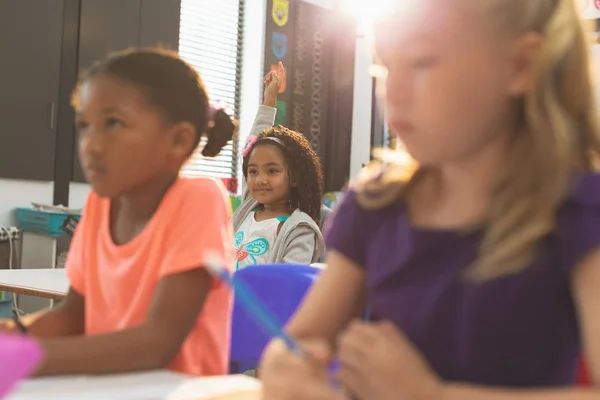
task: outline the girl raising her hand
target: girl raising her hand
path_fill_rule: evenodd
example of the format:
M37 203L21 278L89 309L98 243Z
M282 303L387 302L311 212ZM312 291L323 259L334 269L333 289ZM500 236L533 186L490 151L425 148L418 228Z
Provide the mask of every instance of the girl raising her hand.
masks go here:
M236 268L269 263L285 263L310 264L318 261L324 252L324 241L319 227L323 182L322 171L319 159L304 136L281 126L273 128L276 111L275 106L278 93L285 79L285 70L281 62L278 69L269 73L265 78L264 104L260 107L243 154L243 172L247 185L244 200L233 216L233 224L235 235Z

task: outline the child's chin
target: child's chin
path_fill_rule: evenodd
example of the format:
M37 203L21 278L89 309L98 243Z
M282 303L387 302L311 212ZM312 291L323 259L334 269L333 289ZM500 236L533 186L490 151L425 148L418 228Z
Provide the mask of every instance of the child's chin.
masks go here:
M105 185L95 184L91 183L91 185L92 189L97 196L104 198L114 198L116 197L120 194L112 188L106 187Z
M263 199L267 200L271 198L271 192L253 192L252 195L255 199Z

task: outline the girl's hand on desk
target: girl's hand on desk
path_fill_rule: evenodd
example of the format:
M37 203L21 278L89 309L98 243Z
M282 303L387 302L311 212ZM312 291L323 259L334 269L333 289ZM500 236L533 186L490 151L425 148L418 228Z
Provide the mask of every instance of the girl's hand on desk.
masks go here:
M424 358L409 341L393 324L388 322L378 323L366 323L356 321L339 338L340 380L347 390L360 400L390 400L405 399L436 400L440 398L443 385L440 379L430 367Z
M274 340L268 346L259 369L259 376L262 382L262 400L340 400L344 399L334 392L329 383L327 367L331 357L331 350L327 344L319 342L301 342L302 347L312 356L310 360L304 359L288 350L285 344L280 340Z
M15 325L13 321L9 319L0 319L0 334L4 334L9 333L13 334L17 332Z

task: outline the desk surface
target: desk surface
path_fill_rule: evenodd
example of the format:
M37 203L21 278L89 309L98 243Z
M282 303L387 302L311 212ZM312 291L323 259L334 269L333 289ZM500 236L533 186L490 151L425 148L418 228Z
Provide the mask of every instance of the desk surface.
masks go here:
M64 269L15 269L13 270L0 270L0 291L6 291L14 293L39 297L57 300L62 300L66 295L69 288L69 283L65 273ZM325 264L316 263L312 266L322 269L325 268Z
M69 285L64 269L14 269L12 270L0 270L0 290L21 294L58 300L63 299L68 291Z
M255 379L240 375L234 375L211 377L191 377L166 371L152 371L148 372L108 376L82 377L76 376L34 379L20 383L16 390L5 399L8 400L156 400L258 400L260 396L260 383Z

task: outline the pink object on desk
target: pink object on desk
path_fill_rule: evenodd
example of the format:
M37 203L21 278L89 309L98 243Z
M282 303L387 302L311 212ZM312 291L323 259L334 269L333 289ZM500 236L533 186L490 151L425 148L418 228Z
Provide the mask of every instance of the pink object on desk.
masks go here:
M21 380L29 376L42 360L42 348L38 343L31 339L25 337L13 335L0 335L0 398L2 398Z

